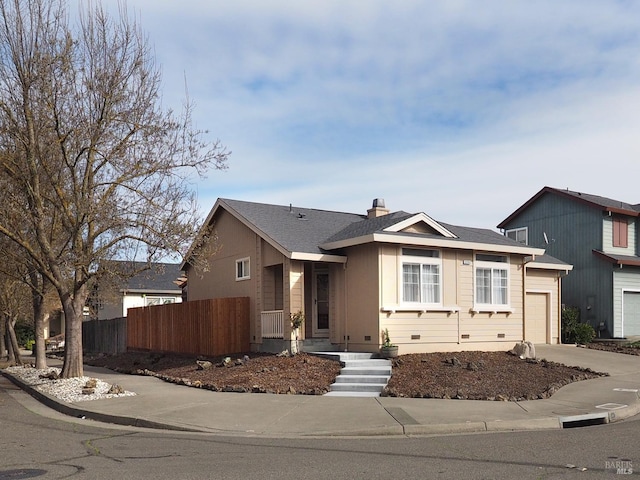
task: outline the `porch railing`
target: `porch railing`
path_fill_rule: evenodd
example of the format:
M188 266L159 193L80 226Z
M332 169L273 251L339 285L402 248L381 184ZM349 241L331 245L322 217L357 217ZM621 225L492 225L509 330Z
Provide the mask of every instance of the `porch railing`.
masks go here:
M283 310L274 310L272 311L265 311L261 312L262 338L277 338L279 339L284 338L284 315Z

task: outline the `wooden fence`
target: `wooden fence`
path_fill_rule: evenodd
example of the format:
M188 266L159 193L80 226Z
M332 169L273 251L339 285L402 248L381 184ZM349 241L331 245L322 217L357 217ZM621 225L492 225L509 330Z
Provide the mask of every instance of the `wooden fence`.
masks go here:
M90 353L101 353L114 354L126 352L127 348L127 319L123 317L114 319L85 321L82 325L82 334L83 350Z
M127 349L212 356L248 352L250 348L250 305L248 297L211 299L128 309L127 316Z

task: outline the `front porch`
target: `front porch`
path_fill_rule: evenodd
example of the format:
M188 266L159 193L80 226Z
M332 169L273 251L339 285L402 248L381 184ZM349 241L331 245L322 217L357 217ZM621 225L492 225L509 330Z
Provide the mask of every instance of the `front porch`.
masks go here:
M280 352L286 349L292 352L334 352L340 350L340 345L332 344L328 337L308 338L304 338L304 326L300 330L302 331L291 331L290 324L285 325L285 314L284 310L270 310L261 312L260 317L261 321L262 351L269 352ZM287 329L290 333L290 339L285 332Z

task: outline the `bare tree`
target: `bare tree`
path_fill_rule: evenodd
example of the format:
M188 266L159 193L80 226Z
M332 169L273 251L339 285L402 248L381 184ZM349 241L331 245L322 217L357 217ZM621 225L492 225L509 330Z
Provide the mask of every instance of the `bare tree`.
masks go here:
M82 376L82 316L91 281L99 273L99 264L114 259L153 261L184 251L196 233L199 221L190 184L194 174L203 175L208 168L224 169L229 154L219 142L205 143L204 132L192 128L190 104L186 103L180 116L162 107L160 93L160 76L146 38L137 24L121 6L119 18L111 18L98 4L81 7L79 24L70 26L64 0L0 0L0 169L14 188L8 215L0 215L0 233L19 245L59 296L65 318L65 354L62 377ZM21 214L24 223L15 224Z
M26 318L30 315L29 294L28 289L25 283L11 276L0 273L0 316L6 333L7 339L8 360L13 363L20 365L22 364L19 347L15 331L15 326L19 318Z

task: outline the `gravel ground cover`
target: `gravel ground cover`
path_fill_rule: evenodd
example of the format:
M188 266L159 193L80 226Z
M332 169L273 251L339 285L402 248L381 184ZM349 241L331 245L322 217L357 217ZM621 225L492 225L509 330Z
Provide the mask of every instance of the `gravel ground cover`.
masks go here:
M52 374L59 375L61 369L53 367L45 369L36 369L28 366L16 366L8 367L6 371L19 378L25 383L33 387L43 393L48 394L69 403L79 402L107 398L115 398L135 395L135 392L124 391L121 393L109 393L113 386L110 384L101 380L85 376L68 379L53 379L44 377ZM89 389L93 391L88 394L87 384L94 385Z

